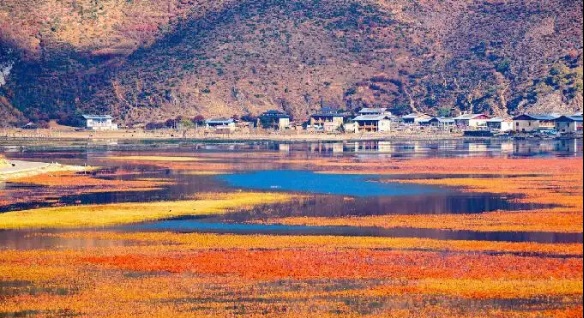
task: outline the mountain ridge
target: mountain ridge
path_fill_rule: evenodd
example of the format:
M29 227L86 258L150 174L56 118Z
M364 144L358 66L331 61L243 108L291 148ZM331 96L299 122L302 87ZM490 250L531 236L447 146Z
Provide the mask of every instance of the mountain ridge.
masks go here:
M526 111L573 111L582 110L582 4L571 1L370 1L330 0L168 1L166 8L160 8L160 1L143 1L139 5L148 7L138 11L138 4L124 1L73 0L60 2L61 7L102 7L107 32L87 31L88 36L76 38L62 30L92 29L85 23L62 22L57 28L51 21L40 31L24 35L0 23L0 71L10 65L10 71L0 81L0 112L15 121L55 118L65 122L78 112L110 113L124 123L143 123L179 116L224 116L254 114L273 108L284 110L301 119L323 106L352 109L368 106L388 107L398 113L421 111L436 113L471 111L501 115ZM132 17L143 10L157 19L144 21L144 16ZM49 8L57 0L31 1ZM11 6L9 10L21 12L22 8Z

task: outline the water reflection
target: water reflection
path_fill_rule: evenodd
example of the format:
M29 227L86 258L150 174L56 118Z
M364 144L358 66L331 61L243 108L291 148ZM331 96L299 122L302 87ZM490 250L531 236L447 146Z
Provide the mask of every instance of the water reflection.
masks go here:
M10 141L0 141L0 152L6 153L13 158L35 158L67 160L86 159L95 153L103 155L113 151L162 151L170 149L175 153L212 152L255 152L262 151L286 153L301 153L322 156L355 156L376 154L383 156L415 158L482 156L498 157L517 156L545 156L549 157L566 156L583 157L583 146L582 139L546 139L542 140L534 139L522 140L514 139L483 139L477 140L455 139L453 140L427 140L409 141L405 140L385 141L308 142L273 142L269 141L247 142L208 142L179 140L171 141L149 141L119 140L118 142L99 145L84 142L66 143L53 145L25 144L14 144Z
M328 174L318 174L311 171L289 170L266 170L241 173L219 176L218 179L227 183L230 187L257 190L266 190L292 192L300 192L349 196L358 197L395 196L428 195L440 192L447 192L447 191L436 187L410 184L388 183L382 183L370 176L356 175Z
M421 238L427 238L445 240L465 240L488 241L521 242L554 243L583 243L582 233L518 232L492 232L460 231L414 228L397 228L389 229L374 227L330 226L295 226L275 224L252 224L230 223L218 223L193 220L177 219L126 226L118 229L126 231L162 231L206 233L262 234L271 235L316 235L341 236L388 237Z
M379 197L358 197L316 196L307 197L289 202L258 206L249 210L232 213L218 218L231 222L246 222L256 220L264 220L276 218L299 217L340 217L363 216L396 215L447 214L474 214L487 212L508 210L513 211L538 209L551 206L547 205L526 203L519 202L513 198L503 198L499 196L490 194L450 193L413 196Z
M7 230L0 230L0 250L23 250L46 249L85 249L98 247L102 248L105 247L132 246L140 245L140 242L124 240L109 240L87 237L66 238L57 236L51 234L62 233L55 231L51 232L43 231L41 236L39 231Z

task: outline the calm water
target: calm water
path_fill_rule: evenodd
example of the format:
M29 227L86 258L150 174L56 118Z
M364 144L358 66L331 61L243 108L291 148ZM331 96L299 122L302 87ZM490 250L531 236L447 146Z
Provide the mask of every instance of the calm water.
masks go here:
M476 140L454 139L456 140L408 141L371 141L349 142L296 142L292 143L260 141L256 142L228 142L168 141L161 140L153 141L115 140L79 142L55 142L48 145L46 141L24 143L20 141L0 141L0 153L5 153L12 157L26 158L37 157L48 159L87 159L94 155L101 155L105 152L120 151L159 151L166 152L170 150L174 153L203 153L227 153L234 152L241 153L274 152L311 157L316 156L329 156L378 157L416 158L484 156L497 157L523 157L527 156L548 157L583 157L583 139L556 139L536 140L488 139Z
M520 156L567 157L582 157L582 140L507 141L487 140L475 142L457 140L452 141L408 142L312 143L281 144L268 142L234 143L147 143L132 144L123 142L100 145L74 144L46 146L34 145L0 145L7 157L21 159L51 161L69 164L86 164L104 167L95 177L109 179L163 178L173 183L154 191L86 194L56 193L50 188L8 183L0 186L0 202L5 198L17 199L17 203L0 206L0 213L44 206L128 202L140 202L187 199L198 193L213 192L229 192L241 190L291 192L304 194L306 198L286 203L258 206L250 210L238 211L222 216L188 217L113 228L120 231L159 230L186 232L238 233L249 234L381 236L390 237L417 237L460 240L524 241L541 242L582 242L582 235L574 233L500 232L448 231L410 228L386 229L371 227L323 227L250 224L250 222L287 217L336 217L405 214L481 213L500 210L530 210L547 206L517 202L518 198L485 193L464 193L440 187L392 183L391 178L437 178L449 176L416 175L384 176L382 181L379 176L362 175L321 174L310 171L306 159L301 162L274 160L283 158L298 159L335 156L381 160L388 157L400 158L470 156L508 157ZM137 165L107 159L111 157L141 154L164 156L169 153L204 158L204 164L228 164L235 173L215 176L200 176L185 174L175 170L148 165ZM0 249L18 246L43 248L49 241L22 240L22 231L0 231ZM84 242L74 243L79 245L104 244L119 244L114 242ZM455 175L455 177L485 177L468 175ZM120 171L128 173L122 176L114 174ZM507 176L511 183L514 176Z
M256 171L219 176L218 179L225 182L231 187L255 190L270 190L275 191L308 193L358 197L414 196L429 195L448 191L434 187L408 184L390 183L383 183L371 176L357 175L325 174L318 174L311 171L289 170L267 170L263 171Z
M433 229L407 228L396 228L388 229L376 227L330 226L297 226L274 224L251 224L216 222L195 219L189 220L177 219L120 227L119 230L130 231L164 231L187 232L218 233L257 234L288 235L314 235L341 236L382 237L429 238L444 240L467 240L490 241L525 242L552 243L583 243L582 234L572 233L521 232L523 233L499 232L457 231Z

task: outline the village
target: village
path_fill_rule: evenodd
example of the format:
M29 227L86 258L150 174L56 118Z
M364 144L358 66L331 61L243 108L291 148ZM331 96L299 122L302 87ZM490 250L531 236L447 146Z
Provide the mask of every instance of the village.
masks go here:
M191 119L179 117L158 123L150 123L145 125L119 126L112 115L82 115L83 127L73 127L59 126L44 132L35 124L30 123L13 132L11 136L67 136L67 130L83 133L90 133L89 137L107 133L125 133L124 137L142 137L146 138L151 136L193 138L218 137L227 138L240 136L284 136L299 135L320 138L335 136L341 139L351 138L355 135L370 138L431 136L436 138L467 137L478 137L553 138L558 137L581 138L583 129L583 112L572 114L521 114L514 117L495 117L485 114L462 114L456 117L439 117L424 113L413 113L398 117L385 108L363 108L355 113L344 112L329 108L324 108L311 115L308 120L294 120L292 116L280 110L269 110L256 117L206 118L201 116ZM4 136L9 137L9 133L5 131Z

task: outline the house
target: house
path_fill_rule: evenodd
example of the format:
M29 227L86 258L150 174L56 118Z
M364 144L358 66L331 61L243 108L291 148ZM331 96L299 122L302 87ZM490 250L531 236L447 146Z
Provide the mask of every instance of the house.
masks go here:
M357 124L353 121L352 120L343 124L343 126L342 126L345 133L355 133L357 128Z
M213 129L217 131L223 131L232 132L236 130L236 124L234 120L234 119L229 118L231 119L217 118L219 119L210 119L205 121L205 127L209 129Z
M345 119L346 115L338 113L332 109L324 108L318 113L312 115L310 119L310 125L314 127L322 127L318 130L321 130L327 132L337 131L343 124Z
M391 122L390 117L386 115L360 115L353 119L353 121L355 124L355 132L390 132Z
M25 129L29 130L38 129L39 127L39 125L32 122L28 122L28 123L22 126L21 125L21 129Z
M447 129L451 128L455 126L455 120L451 118L433 117L427 121L423 121L419 122L420 125L427 126L437 127L443 129Z
M262 128L267 129L272 129L281 130L286 129L290 127L290 116L283 112L275 110L270 110L260 115L258 119L258 123Z
M533 132L541 130L555 129L555 120L559 117L555 115L537 115L523 114L513 118L514 126L514 131L519 132Z
M583 119L582 115L577 114L570 116L561 116L555 120L555 128L558 132L563 133L569 133L582 132L582 127Z
M483 114L464 114L454 118L455 125L459 127L472 128L487 128L487 120L490 119L490 116Z
M433 117L427 114L423 113L412 113L402 117L402 122L405 124L419 124L420 122L427 121L433 118Z
M391 117L392 114L387 109L383 108L363 108L359 111L359 115L385 115L389 117Z
M112 130L118 130L118 125L113 123L113 117L109 115L82 115L86 129L99 131Z
M493 131L505 132L514 131L513 120L509 118L503 118L495 117L495 118L488 119L486 123L488 128Z

